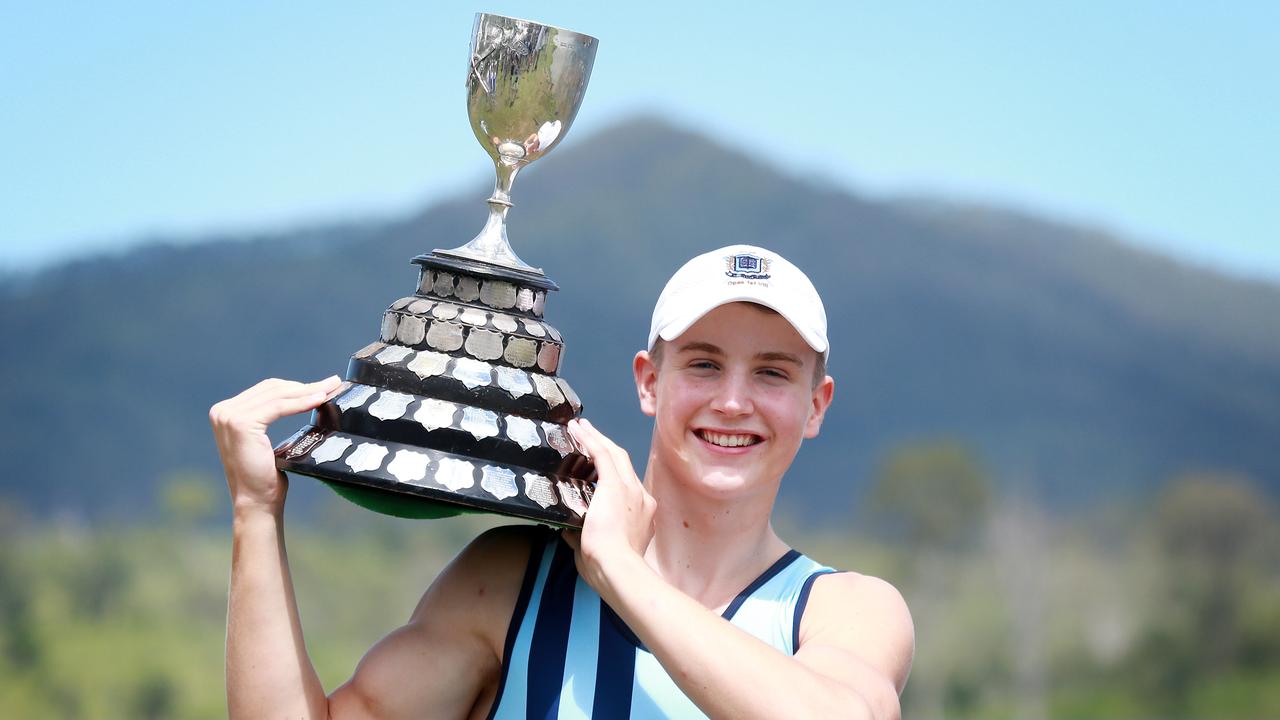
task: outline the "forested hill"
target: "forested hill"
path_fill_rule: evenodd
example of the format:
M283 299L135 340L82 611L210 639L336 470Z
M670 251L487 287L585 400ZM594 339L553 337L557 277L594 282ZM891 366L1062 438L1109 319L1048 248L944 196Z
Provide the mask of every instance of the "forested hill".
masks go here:
M509 223L513 246L524 259L543 268L564 288L548 304L547 317L567 338L563 369L597 423L643 459L648 425L634 405L629 359L644 341L652 301L674 268L695 253L737 241L776 248L809 272L828 303L838 396L821 437L805 445L783 488L784 507L829 519L852 506L888 450L925 439L953 438L971 445L1002 484L1022 486L1061 504L1089 503L1118 493L1138 498L1180 471L1211 469L1244 473L1280 493L1280 289L1269 284L1231 279L1128 247L1100 233L996 209L922 201L880 201L823 188L752 161L750 155L657 121L642 119L576 138L519 178ZM157 485L186 470L218 472L205 412L211 404L266 376L314 379L344 369L349 355L376 337L382 309L414 287L413 254L466 242L482 225L487 188L475 187L414 217L176 245L153 244L124 254L81 259L33 275L0 279L0 451L4 459L0 495L37 512L64 510L100 515L139 514L151 508ZM274 432L280 438L298 424L290 419Z

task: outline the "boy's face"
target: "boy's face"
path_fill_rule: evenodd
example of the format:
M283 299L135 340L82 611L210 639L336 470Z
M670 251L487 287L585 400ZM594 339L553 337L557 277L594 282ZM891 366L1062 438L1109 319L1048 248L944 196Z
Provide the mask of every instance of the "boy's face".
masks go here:
M656 367L646 352L637 355L634 368L642 410L655 418L653 461L670 477L692 483L710 493L726 498L744 492L774 492L804 438L816 437L833 393L833 381L827 376L816 384L812 383L817 356L785 318L748 303L731 303L714 309L677 338L666 343L660 356L661 367Z

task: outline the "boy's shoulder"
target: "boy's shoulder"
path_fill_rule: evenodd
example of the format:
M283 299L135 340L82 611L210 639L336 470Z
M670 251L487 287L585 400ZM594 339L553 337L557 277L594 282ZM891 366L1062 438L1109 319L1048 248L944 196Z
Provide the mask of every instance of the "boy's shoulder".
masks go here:
M533 554L554 538L555 532L547 527L536 525L505 525L486 530L470 541L442 573L439 579L453 585L473 585L477 583L491 584L498 581L506 585L515 583L517 591Z
M427 588L408 622L374 646L358 666L351 680L334 694L330 706L357 707L368 714L373 709L389 714L420 715L429 710L469 708L494 685L500 671L506 635L531 555L550 535L550 531L529 526L513 526L490 529L475 538L455 557Z
M836 647L855 656L859 661L872 667L891 680L899 693L905 684L914 653L914 627L909 609L901 593L890 583L878 577L850 571L824 574L815 580L802 619L800 631L800 648L821 646Z
M459 623L476 626L480 629L497 628L501 631L484 632L495 648L500 648L505 636L505 630L520 591L532 555L555 535L549 528L531 525L508 525L486 530L469 542L436 578L420 600L411 622L428 624Z

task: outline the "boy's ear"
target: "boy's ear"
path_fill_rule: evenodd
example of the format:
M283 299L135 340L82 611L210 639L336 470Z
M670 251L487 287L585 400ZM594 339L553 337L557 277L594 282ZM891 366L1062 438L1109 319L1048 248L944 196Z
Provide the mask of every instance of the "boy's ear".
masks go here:
M657 368L648 352L642 350L637 353L633 361L633 371L640 407L643 413L651 417L656 415L656 394Z
M819 433L826 411L833 399L834 393L834 379L828 375L813 389L811 400L811 411L805 427L804 438L809 439L816 437Z

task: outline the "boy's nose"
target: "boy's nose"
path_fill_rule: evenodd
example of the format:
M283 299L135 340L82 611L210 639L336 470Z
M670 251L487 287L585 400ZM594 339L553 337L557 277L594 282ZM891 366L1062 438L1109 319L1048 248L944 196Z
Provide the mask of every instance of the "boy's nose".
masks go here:
M745 379L733 374L726 374L719 386L712 403L712 409L725 415L734 416L749 414L753 408L749 390L749 386Z

